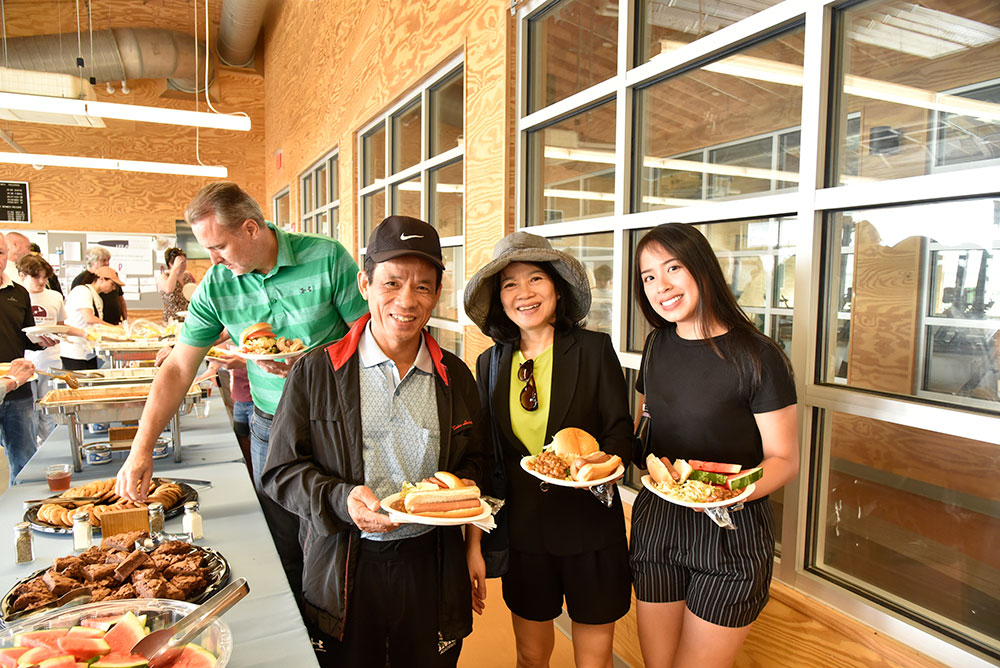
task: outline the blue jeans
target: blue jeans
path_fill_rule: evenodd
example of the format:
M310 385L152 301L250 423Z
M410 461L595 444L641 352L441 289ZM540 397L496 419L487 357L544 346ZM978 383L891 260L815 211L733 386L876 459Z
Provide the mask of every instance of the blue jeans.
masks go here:
M301 608L302 587L303 555L299 540L299 517L278 504L261 489L261 475L266 461L272 420L255 411L250 418L250 452L253 471L254 484L262 510L292 592Z
M10 473L10 485L15 484L15 478L35 453L36 449L36 443L34 409L34 400L30 396L22 399L8 399L0 403L0 443L3 447L9 463Z

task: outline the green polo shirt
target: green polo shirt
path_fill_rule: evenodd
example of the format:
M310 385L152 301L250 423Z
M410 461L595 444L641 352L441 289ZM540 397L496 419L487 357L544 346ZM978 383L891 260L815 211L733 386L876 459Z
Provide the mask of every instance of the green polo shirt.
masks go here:
M211 346L225 328L235 343L246 327L258 322L268 322L278 336L301 339L308 348L331 342L343 337L349 329L347 324L367 313L368 308L357 287L358 266L340 242L314 234L287 233L268 222L268 227L277 234L278 254L276 265L265 275L255 272L238 276L221 264L210 268L194 293L188 309L188 314L178 338L183 343L198 347ZM266 372L252 362L248 362L247 369L254 405L268 413L274 413L283 389L285 379Z

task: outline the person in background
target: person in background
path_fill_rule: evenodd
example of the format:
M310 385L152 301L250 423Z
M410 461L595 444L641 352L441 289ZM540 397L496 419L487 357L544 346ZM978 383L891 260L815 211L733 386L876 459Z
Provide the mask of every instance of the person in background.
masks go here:
M84 330L88 325L99 324L109 324L103 319L105 302L101 299L101 295L111 293L118 287L124 285L115 270L107 266L101 266L82 280L89 281L78 285L71 290L65 304L66 315L66 324ZM98 368L97 354L86 342L64 341L59 348L63 368L67 370L85 370Z
M54 345L55 341L44 337L29 337L22 329L35 325L29 294L24 287L13 282L5 271L0 277L0 362L11 362L16 359L23 358L26 350L39 350ZM15 387L9 388L4 401L0 406L0 443L3 447L9 464L11 485L15 483L16 476L32 456L37 448L33 415L33 398L31 389L18 381ZM7 267L7 242L0 234L0 266Z
M20 358L12 361L4 376L0 376L0 403L2 403L8 394L11 393L28 382L35 373L35 368L33 364L25 358Z
M554 647L554 619L562 614L564 602L572 623L572 639L577 667L611 668L615 622L630 610L631 578L622 502L615 486L610 509L586 490L550 486L547 491L519 465L523 457L540 453L558 431L573 426L593 435L603 452L629 460L633 435L627 388L618 358L609 335L580 328L592 302L587 271L572 255L553 249L546 239L520 230L499 241L491 260L470 279L465 291L465 311L482 332L495 340L499 363L492 393L489 378L493 349L482 352L476 365L480 401L492 409L509 486L504 510L508 515L510 566L502 581L503 598L511 613L519 667L547 667ZM469 527L468 554L476 611L485 606L485 566L480 548L481 530Z
M187 271L187 257L183 250L173 246L165 251L164 258L166 269L157 276L157 286L163 302L163 322L165 323L176 316L179 311L187 311L189 302L183 293L183 286L196 282L191 273Z
M16 283L20 283L17 267L17 263L25 256L31 253L30 249L31 243L26 236L18 232L10 232L6 234L6 240L8 251L8 258L5 271L8 277Z
M45 287L56 292L63 296L63 292L54 268L53 269L52 273ZM39 245L31 242L30 247L31 254L41 256L41 249Z
M791 365L777 344L757 330L735 300L708 240L692 225L672 223L655 227L642 238L636 248L633 284L642 314L654 329L647 339L636 386L650 416L649 449L657 457L689 459L741 465L745 470L762 465L764 474L740 510L729 511L735 531L722 529L705 513L671 503L642 489L633 506L630 556L637 604L638 633L643 660L647 666L732 666L753 623L768 601L775 549L774 519L768 496L797 475L799 460L796 393Z
M103 319L107 324L117 325L127 319L128 313L122 287L124 283L116 285L113 291L100 294L103 302ZM87 268L75 277L70 288L75 288L81 284L92 283L88 275L96 273L97 269L110 266L111 253L105 248L101 246L91 246L86 249L84 258L87 263Z
M66 315L62 295L46 287L49 278L54 272L48 262L38 255L30 253L19 260L17 267L21 283L29 293L34 318L36 325L65 325ZM59 348L54 346L40 351L29 351L24 354L38 370L47 371L60 365ZM55 427L55 420L41 409L34 412L36 423L36 435L39 443L43 442ZM45 396L52 382L49 377L41 376L32 384L35 401ZM86 337L86 332L81 329L71 328L67 334Z
M230 391L233 404L232 412L233 428L240 448L243 453L248 471L252 479L254 478L252 458L250 452L250 423L254 408L248 375L245 365L241 368L236 366L229 367L231 383Z
M289 233L265 221L260 205L235 183L222 181L206 185L186 208L185 217L199 243L208 251L213 264L196 290L175 346L155 378L131 450L117 476L116 491L122 497L137 501L145 500L153 470L152 450L155 442L179 406L204 357L225 330L235 342L246 328L261 321L270 324L277 335L301 339L307 348L337 340L368 310L356 286L357 265L340 242L315 235ZM267 455L270 429L292 361L257 361L247 367L255 409L251 421L251 459L262 508L291 588L299 602L302 594L302 552L298 542L299 518L280 507L260 491L259 473Z
M292 368L273 422L270 451L261 474L266 493L305 521L305 618L320 666L418 666L422 668L456 666L464 637L472 632L471 592L460 526L396 525L379 511L379 500L399 491L403 481L417 482L441 470L469 480L479 481L483 435L480 406L472 373L458 357L441 349L424 329L440 296L444 266L437 231L428 224L406 216L390 216L375 228L368 242L364 271L357 274L357 283L370 311L337 343L308 352Z

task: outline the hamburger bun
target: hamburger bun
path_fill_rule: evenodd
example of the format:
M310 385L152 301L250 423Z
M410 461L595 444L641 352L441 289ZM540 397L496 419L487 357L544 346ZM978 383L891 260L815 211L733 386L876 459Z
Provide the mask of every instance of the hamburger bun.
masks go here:
M449 472L443 471L437 471L433 477L445 484L448 489L457 489L465 486L461 479Z
M592 435L581 429L573 427L569 427L561 430L554 435L551 444L554 452L559 455L571 458L589 455L600 450L600 446Z
M258 322L244 329L240 336L240 344L244 346L248 340L262 336L270 337L274 338L275 336L270 325L265 322Z

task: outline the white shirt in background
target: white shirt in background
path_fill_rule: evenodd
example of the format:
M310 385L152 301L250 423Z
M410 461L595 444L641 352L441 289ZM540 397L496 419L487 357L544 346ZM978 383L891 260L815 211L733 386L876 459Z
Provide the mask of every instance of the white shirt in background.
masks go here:
M9 260L8 259L7 265L5 270L5 274L15 283L22 285L17 268L17 264Z
M88 309L94 312L99 318L103 318L103 301L91 284L85 284L72 289L66 299L65 306L66 317L65 324L83 329L87 325L79 309ZM60 343L60 355L71 359L86 360L96 357L96 353L89 345L77 343L64 342Z
M66 315L63 297L57 291L45 289L39 293L29 293L32 306L32 311L36 325L54 325L66 320ZM60 352L60 346L55 346L39 351L25 351L25 357L34 363L37 368L44 371L60 366L59 358Z

